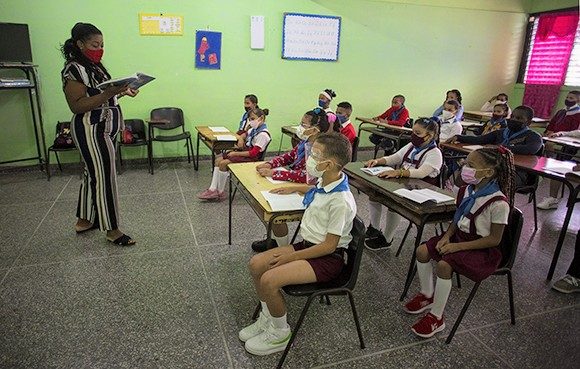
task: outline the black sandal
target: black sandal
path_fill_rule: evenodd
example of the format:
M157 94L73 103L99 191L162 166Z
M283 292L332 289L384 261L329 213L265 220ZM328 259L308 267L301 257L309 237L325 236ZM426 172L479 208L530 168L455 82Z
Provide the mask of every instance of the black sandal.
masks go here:
M76 230L75 228L76 233L79 234L92 230L97 229L99 229L99 225L98 223L94 223L91 227L81 230Z
M108 241L117 245L126 246L134 245L136 242L129 236L124 234L118 238L114 240L111 240L107 238Z

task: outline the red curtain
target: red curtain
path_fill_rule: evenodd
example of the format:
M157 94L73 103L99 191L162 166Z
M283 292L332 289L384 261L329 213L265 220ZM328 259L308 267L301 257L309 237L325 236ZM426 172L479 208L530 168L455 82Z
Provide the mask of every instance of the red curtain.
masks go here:
M530 106L534 109L536 116L543 118L549 118L553 107L558 97L560 89L564 82L578 24L578 11L563 12L540 15L538 25L531 52L525 81L524 104Z

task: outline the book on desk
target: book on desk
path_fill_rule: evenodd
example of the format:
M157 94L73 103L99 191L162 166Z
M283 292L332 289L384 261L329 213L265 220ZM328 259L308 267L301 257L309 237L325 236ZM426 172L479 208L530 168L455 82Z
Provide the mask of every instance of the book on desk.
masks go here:
M421 204L430 202L438 204L446 202L455 201L453 197L443 194L427 188L421 189L408 189L403 188L393 191L397 195L408 199Z
M391 170L395 170L394 169L388 166L376 166L374 167L365 167L361 168L361 171L368 174L375 176L385 171Z

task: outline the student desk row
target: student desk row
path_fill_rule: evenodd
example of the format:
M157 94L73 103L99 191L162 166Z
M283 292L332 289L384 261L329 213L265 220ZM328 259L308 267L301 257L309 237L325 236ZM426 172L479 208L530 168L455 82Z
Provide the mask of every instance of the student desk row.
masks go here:
M292 141L300 141L300 139L296 134L296 126L283 126L282 125L281 130L283 136L281 137L278 151L278 155L280 155L282 146L283 139L284 135L286 135L290 137Z
M414 251L421 243L421 239L424 228L427 224L445 222L452 220L456 209L455 203L452 201L436 204L431 202L421 204L399 196L393 192L401 188L412 189L422 189L427 188L445 194L454 198L454 194L450 192L429 184L421 180L408 178L398 179L383 179L360 171L364 164L360 162L351 162L344 167L343 171L348 175L350 184L374 200L379 202L383 205L407 219L417 226L417 235L415 240ZM411 283L415 265L415 251L413 253L407 274L404 289L400 299L401 301L405 298Z
M514 155L514 164L517 169L547 178L561 182L568 188L569 192L568 200L566 204L567 210L551 263L547 278L549 281L552 278L567 231L570 220L572 216L575 203L578 202L578 195L580 191L580 183L573 183L569 177L564 174L550 169L551 168L569 168L570 172L575 163L555 159L530 155ZM465 148L466 144L456 144L442 143L440 147L466 153L473 151Z
M551 138L547 137L543 137L543 139L546 143L550 143L550 145L546 145L546 152L553 152L559 155L564 158L569 158L572 160L577 160L579 159L577 155L580 148L580 138L570 137L555 137Z
M235 132L213 132L209 126L196 126L197 133L196 152L196 158L195 169L197 170L199 163L199 154L200 142L202 142L210 149L212 157L212 168L215 162L215 153L224 150L232 149L237 143L237 141L221 141L215 136L224 135L230 135L238 137Z
M492 112L476 111L464 111L463 115L465 119L483 122L486 122L490 120L492 116ZM541 118L534 117L530 126L532 128L546 128L549 122L549 120Z
M370 118L356 117L356 120L360 121L358 132L358 137L361 137L361 131L363 131L393 140L395 142L395 146L397 150L401 148L403 139L410 140L410 136L412 132L412 129L407 127L402 127L391 125L374 120ZM368 126L362 126L366 124Z

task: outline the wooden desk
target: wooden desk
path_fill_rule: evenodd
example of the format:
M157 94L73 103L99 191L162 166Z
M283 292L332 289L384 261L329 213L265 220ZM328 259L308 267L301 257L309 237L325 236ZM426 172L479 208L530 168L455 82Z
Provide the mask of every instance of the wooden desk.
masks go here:
M237 143L237 141L218 141L215 135L233 135L239 138L235 132L214 132L207 126L196 126L197 134L197 145L196 151L197 151L195 167L196 171L198 169L199 161L199 154L200 140L210 149L212 157L212 170L215 162L215 153L223 150L227 150L233 148Z
M558 144L562 146L565 146L575 148L580 148L580 138L562 136L560 137L555 137L551 138L547 137L543 137L543 141L553 142Z
M465 119L468 119L482 122L486 122L490 120L492 116L492 112L476 111L464 111L463 115Z
M281 129L282 135L279 146L278 155L280 155L282 146L282 143L284 135L286 135L290 136L292 140L295 140L300 141L301 139L296 135L296 131L297 127L295 126L282 126Z
M273 184L267 179L259 175L255 168L260 162L252 162L250 163L241 163L229 164L228 168L230 173L229 200L229 217L228 244L232 245L232 203L234 198L232 189L235 187L242 195L267 229L267 241L269 242L271 238L271 228L273 224L279 224L289 222L300 221L305 210L277 212L272 211L271 207L262 195L260 191L270 190L276 188L293 186L296 183L290 182L279 184Z
M473 131L475 132L482 128L484 124L480 121L476 121L466 120L467 121L462 121L460 122L463 128L464 133L465 132L469 131Z
M545 142L547 142L545 151L554 153L561 159L567 159L575 161L580 161L580 158L576 155L578 155L578 149L580 149L580 138L563 136L561 137L556 137L552 138L546 137L542 137Z
M530 155L514 155L514 164L517 169L521 170L547 178L561 182L569 189L569 195L567 201L567 211L558 240L548 274L547 279L551 281L567 231L572 215L575 203L576 203L579 190L578 185L574 185L570 180L570 176L551 170L550 168L569 166L570 170L576 163L549 158ZM440 145L445 148L468 153L470 150L463 147L467 144L452 144L444 143Z
M391 125L384 123L368 118L360 117L356 117L356 121L357 120L361 122L358 129L358 136L360 137L362 131L369 132L369 133L378 135L395 141L395 146L397 150L401 148L402 140L406 138L410 140L409 136L411 135L413 129L406 127L402 127ZM373 126L371 127L363 127L365 124ZM376 158L377 150L375 150L374 158Z
M345 166L344 171L349 176L349 183L354 187L373 198L373 200L378 200L383 205L407 219L417 226L417 236L415 242L415 250L420 244L422 235L425 225L432 223L438 223L452 220L456 209L455 203L453 201L437 204L421 204L399 196L393 192L401 188L416 189L428 188L455 198L454 194L427 183L421 180L408 178L400 179L384 179L364 173L360 170L363 165L361 162L351 162ZM406 295L410 286L414 272L416 255L414 251L413 253L407 275L403 292L400 298L401 302Z

